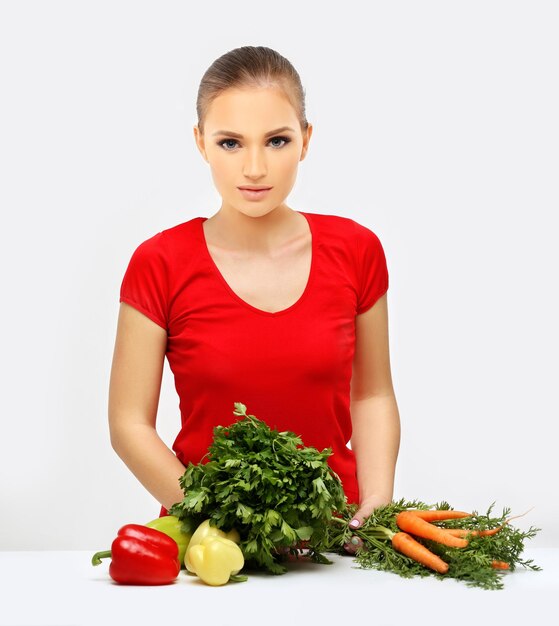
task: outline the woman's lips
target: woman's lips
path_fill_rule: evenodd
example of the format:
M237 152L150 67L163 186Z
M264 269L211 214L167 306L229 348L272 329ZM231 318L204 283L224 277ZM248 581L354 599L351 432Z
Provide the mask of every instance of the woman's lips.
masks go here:
M253 190L249 189L239 188L239 190L245 199L250 200L259 200L265 197L267 193L272 189L268 188L259 190Z

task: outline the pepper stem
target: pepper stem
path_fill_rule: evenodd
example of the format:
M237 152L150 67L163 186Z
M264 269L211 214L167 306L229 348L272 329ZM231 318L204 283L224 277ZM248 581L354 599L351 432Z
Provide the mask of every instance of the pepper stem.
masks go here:
M111 558L111 550L106 550L108 551L101 551L94 554L92 558L92 565L96 566L97 565L101 564L101 559L106 558Z
M243 582L247 580L249 578L245 575L237 574L232 574L231 576L230 574L229 582Z

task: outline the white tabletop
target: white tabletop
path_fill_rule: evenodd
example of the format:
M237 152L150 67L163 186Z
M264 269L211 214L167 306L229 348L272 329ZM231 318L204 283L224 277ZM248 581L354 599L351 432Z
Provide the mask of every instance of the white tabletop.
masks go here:
M389 573L361 569L352 557L327 553L333 565L323 565L301 560L289 563L289 573L275 576L262 572L250 574L248 581L216 587L206 585L183 570L173 584L162 586L126 586L115 583L108 575L110 560L105 560L98 566L91 565L92 551L0 552L0 626L102 626L116 624L123 626L159 625L164 623L184 626L229 624L298 626L302 624L327 626L343 623L347 625L401 626L408 620L413 620L413 626L443 622L455 626L478 624L523 625L552 623L559 596L559 549L525 549L522 558L531 559L544 570L536 572L520 567L515 571L504 573L504 590L488 590L469 587L452 579L441 581L432 577L407 579Z

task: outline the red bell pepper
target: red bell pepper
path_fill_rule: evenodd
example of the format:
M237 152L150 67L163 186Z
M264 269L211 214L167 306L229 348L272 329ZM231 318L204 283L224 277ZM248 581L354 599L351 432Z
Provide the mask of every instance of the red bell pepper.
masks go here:
M158 530L138 524L129 524L124 526L118 531L117 536L112 543L111 550L98 552L92 557L92 565L99 565L102 558L112 558L109 570L109 574L113 580L121 584L140 585L156 585L169 584L176 579L180 571L181 566L178 559L179 549L177 542L166 534Z

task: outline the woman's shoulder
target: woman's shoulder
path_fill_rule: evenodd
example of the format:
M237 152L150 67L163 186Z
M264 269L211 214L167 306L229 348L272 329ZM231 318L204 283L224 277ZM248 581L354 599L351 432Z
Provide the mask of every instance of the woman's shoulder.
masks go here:
M351 218L344 216L336 214L329 214L305 211L300 211L306 215L310 215L311 219L312 219L325 226L338 227L345 227L350 228L353 221Z
M164 228L156 233L151 235L147 238L139 243L138 247L147 250L163 249L168 248L177 243L184 244L188 238L197 236L198 232L198 222L203 218L199 217L194 217L184 222Z
M197 216L188 220L161 230L164 239L171 241L175 239L184 239L185 237L198 235L199 231L199 223L204 218Z
M172 264L177 256L180 255L193 246L197 239L199 231L197 227L200 217L194 217L184 222L164 228L142 240L134 246L132 258L136 260L141 260L147 264L149 263Z
M355 238L359 239L376 238L376 234L367 226L360 221L347 216L336 214L312 213L307 213L315 223L319 226L322 233L327 233L336 238L343 238L355 242Z

